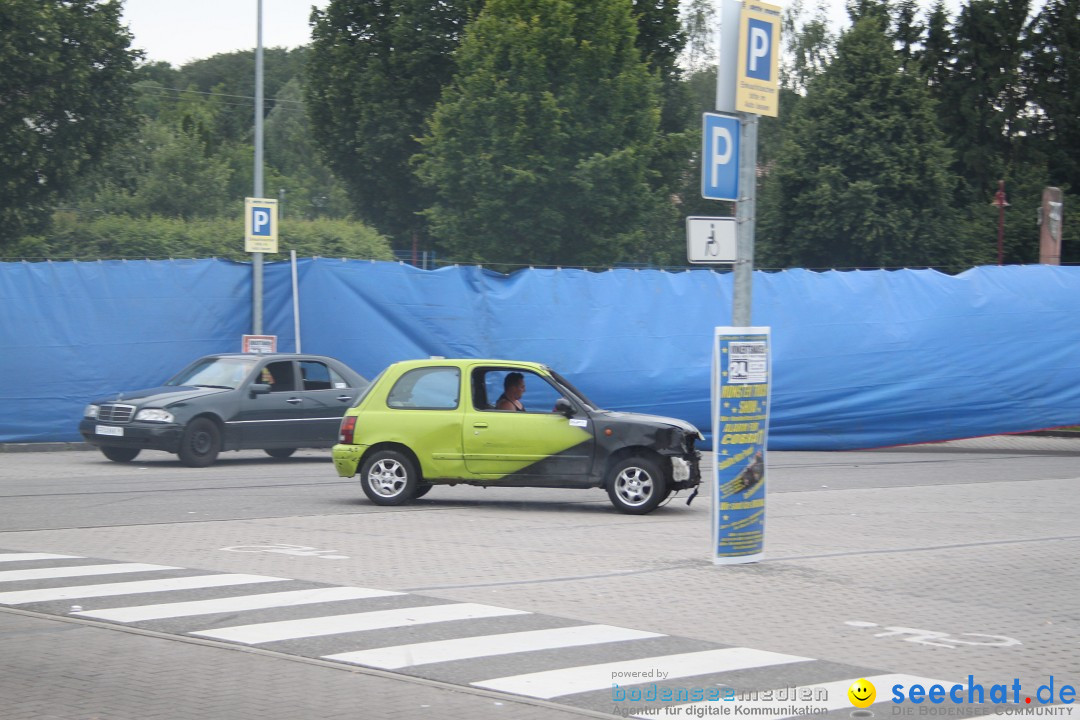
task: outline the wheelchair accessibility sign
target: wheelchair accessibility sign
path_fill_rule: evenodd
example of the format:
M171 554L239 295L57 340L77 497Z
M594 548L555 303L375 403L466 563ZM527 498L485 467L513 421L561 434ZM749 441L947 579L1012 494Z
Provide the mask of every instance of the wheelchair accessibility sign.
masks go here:
M689 263L698 264L728 264L735 263L737 259L737 246L736 219L729 217L693 217L686 218L687 230L687 255Z

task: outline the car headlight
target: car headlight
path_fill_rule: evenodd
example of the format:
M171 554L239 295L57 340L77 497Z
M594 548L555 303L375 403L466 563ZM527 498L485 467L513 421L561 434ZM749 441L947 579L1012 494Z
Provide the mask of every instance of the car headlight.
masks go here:
M154 422L174 422L174 416L170 413L162 409L151 408L141 410L135 415L135 420Z
M99 413L99 406L94 404L88 404L84 409L84 417L94 419L98 417Z

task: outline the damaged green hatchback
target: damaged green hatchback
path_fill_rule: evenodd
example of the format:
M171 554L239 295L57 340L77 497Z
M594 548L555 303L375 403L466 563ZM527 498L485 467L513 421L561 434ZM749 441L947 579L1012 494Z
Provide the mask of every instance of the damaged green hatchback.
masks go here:
M362 489L372 503L397 506L425 494L437 485L467 484L485 486L577 488L604 488L616 509L629 514L647 514L677 490L695 490L701 481L700 456L694 445L703 435L692 425L679 419L599 409L560 375L540 363L495 360L436 358L395 363L385 370L345 414L332 455L337 473L344 478L359 475Z

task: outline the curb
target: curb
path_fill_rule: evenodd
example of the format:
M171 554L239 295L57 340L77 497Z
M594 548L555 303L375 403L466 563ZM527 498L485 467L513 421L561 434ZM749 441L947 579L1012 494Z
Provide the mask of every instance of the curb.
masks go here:
M94 447L84 442L41 442L39 443L0 443L0 453L35 452L74 451L80 451L93 450Z
M1074 430L1059 430L1051 429L1049 430L1042 430L1023 433L1021 435L1031 436L1046 437L1067 438L1080 439L1080 431Z

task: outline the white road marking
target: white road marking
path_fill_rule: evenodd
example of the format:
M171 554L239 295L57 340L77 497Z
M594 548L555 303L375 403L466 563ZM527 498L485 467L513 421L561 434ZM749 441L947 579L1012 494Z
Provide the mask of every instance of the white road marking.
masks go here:
M70 614L120 622L134 622L167 618L186 617L224 612L231 612L292 606L399 595L399 592L350 587L330 587L204 600L76 612Z
M563 648L657 637L663 637L659 634L605 625L587 625L444 640L328 655L324 659L333 660L386 669L395 669L403 667L548 649Z
M456 603L443 605L407 608L304 619L254 624L194 632L189 634L247 644L255 644L285 640L458 620L528 614L528 612L471 603Z
M0 582L10 582L26 580L48 579L117 574L163 570L171 570L184 569L179 567L137 563L113 563L113 564L19 570L0 571Z
M66 555L46 553L0 553L0 562L26 561L60 559L82 559L83 556Z
M155 580L110 583L104 584L50 588L0 593L0 604L10 605L78 598L104 597L144 593L163 592L175 590L197 589L281 581L287 581L287 578L239 574L217 574Z
M757 720L776 720L806 714L794 712L787 708L799 708L806 707L821 708L823 712L844 709L857 710L848 697L848 690L853 683L862 678L871 682L876 690L875 704L891 703L893 685L902 684L907 688L914 684L922 684L925 689L937 683L947 689L952 687L955 683L902 674L884 674L789 688L786 700L775 700L776 694L784 690L760 691L753 697L742 699L737 691L734 700L703 701L686 704L671 705L665 704L663 717L682 717L695 718L702 717L703 708L735 707L751 709L746 714ZM805 693L813 697L823 695L825 699L799 700ZM759 696L765 692L772 692L774 699L766 700ZM650 717L643 714L631 717ZM769 709L776 710L770 714Z
M663 674L665 680L751 668L807 661L812 659L747 648L720 649L597 664L497 678L471 683L474 686L544 699L577 693L611 688L621 680L616 673L652 671ZM625 678L628 685L650 681L639 677Z

